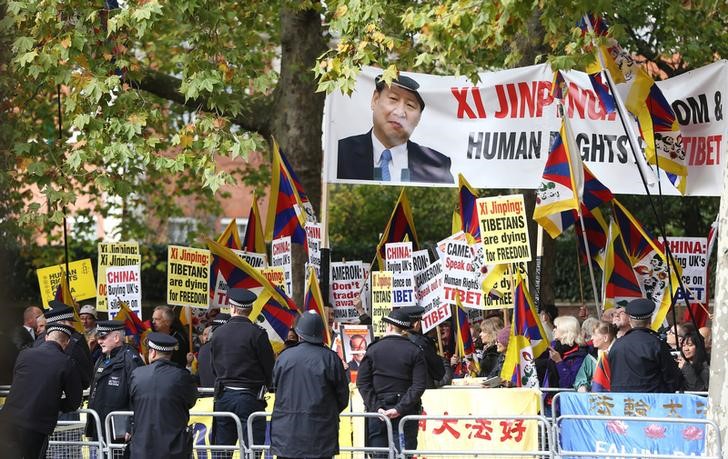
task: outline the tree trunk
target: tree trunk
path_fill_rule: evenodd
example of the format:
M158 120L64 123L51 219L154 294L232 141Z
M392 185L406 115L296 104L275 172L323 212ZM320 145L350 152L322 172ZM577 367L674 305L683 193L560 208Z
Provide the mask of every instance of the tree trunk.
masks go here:
M286 88L277 91L273 117L273 133L298 176L314 208L319 206L321 194L322 134L322 122L325 94L316 92L316 85L313 70L317 57L323 53L326 47L322 29L320 13L312 9L298 10L286 6L285 1L281 9L281 68L278 88ZM301 305L303 299L305 251L302 247L295 245L293 253L293 272L294 300Z

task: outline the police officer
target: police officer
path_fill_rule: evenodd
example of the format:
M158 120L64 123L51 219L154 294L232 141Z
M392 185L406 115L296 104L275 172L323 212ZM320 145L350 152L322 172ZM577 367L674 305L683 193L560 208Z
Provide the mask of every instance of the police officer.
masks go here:
M324 337L324 324L322 319L315 311L309 311L300 316L295 328L300 341L281 352L275 364L273 372L273 388L276 395L271 422L271 452L279 458L329 458L339 453L338 435L339 423L339 414L348 404L349 397L346 373L337 354L323 345Z
M411 322L411 327L407 332L410 341L417 345L421 350L427 366L427 381L426 385L427 389L437 388L435 381L441 381L445 375L445 362L437 353L435 344L432 339L422 334L421 318L425 310L422 306L412 306L406 308Z
M266 332L263 328L252 323L248 318L257 297L252 291L240 288L230 288L228 294L231 318L228 322L215 330L211 343L211 352L215 377L215 394L214 411L234 412L242 421L244 438L241 442L247 440L247 418L252 412L265 410L266 406L264 396L271 384L274 361L274 353ZM213 443L217 445L234 445L238 439L235 422L227 418L215 418L213 425ZM265 418L259 417L253 421L253 438L256 445L262 445L265 439ZM230 457L232 452L224 452L216 457Z
M661 340L658 334L649 328L655 306L651 300L642 298L630 301L626 308L631 327L623 336L615 341L608 354L608 359L611 372L611 391L616 392L674 392L682 389L682 374L674 358L671 356L669 346Z
M391 311L388 316L381 319L387 324L385 336L369 346L360 366L357 378L357 387L368 411L382 414L391 420L395 447L400 450L398 423L400 416L421 414L421 397L426 388L427 368L422 351L404 335L410 324L409 311L405 308L399 308ZM387 447L387 426L378 419L367 418L367 445L373 447ZM405 449L416 449L418 422L405 423L403 434Z
M171 335L155 332L148 335L149 365L139 367L132 372L130 391L131 406L134 413L134 430L130 443L131 458L148 458L189 459L192 452L192 436L187 427L189 420L189 410L195 405L198 394L194 380L191 375L183 366L171 361L172 355L178 346L177 340Z
M206 340L199 349L197 358L198 362L198 374L200 386L206 388L213 387L215 382L215 376L213 372L211 352L211 340L215 330L220 326L225 324L230 319L230 315L225 313L218 313L212 321L211 328L208 332Z
M73 331L69 345L66 347L64 352L72 358L76 364L76 368L80 375L83 389L88 388L92 378L93 364L87 342L84 336L72 328ZM47 327L53 324L62 324L73 327L76 320L73 308L57 300L51 300L49 304L50 309L43 312L47 322ZM35 341L34 346L41 345L45 340L45 333L41 333Z
M82 385L80 375L73 360L63 350L69 345L73 329L66 325L55 323L48 325L43 344L22 350L15 365L13 382L10 392L0 413L0 437L3 457L24 458L38 458L47 446L48 436L53 432L57 422L59 411L66 412L74 411L80 406L82 399Z
M116 320L98 321L96 325L97 340L102 353L95 366L94 377L91 387L88 406L99 414L102 432L99 436L96 431L95 422L91 419L87 422L86 435L94 439L105 438L105 417L112 411L127 411L131 409L129 397L130 383L132 371L144 364L140 356L136 350L124 342L124 323ZM126 434L131 432L128 417L117 417L114 421L115 430L112 434L112 439L124 441Z

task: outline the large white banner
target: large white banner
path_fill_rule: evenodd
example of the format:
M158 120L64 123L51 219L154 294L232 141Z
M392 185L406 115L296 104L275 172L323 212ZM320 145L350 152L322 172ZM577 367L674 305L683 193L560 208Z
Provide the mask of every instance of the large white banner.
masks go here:
M365 67L357 79L356 89L350 97L337 92L327 96L324 123L325 174L327 182L431 186L456 186L457 173L462 173L472 185L479 188L535 189L540 182L552 134L558 131L561 123L556 103L550 94L553 75L549 65L539 65L482 74L477 87L464 77L440 76L402 72L417 82L426 108L419 114L411 114L397 118L385 109L375 94L374 78L382 72L379 68ZM726 149L725 97L721 95L728 85L728 66L724 60L657 84L676 112L684 138L689 170L686 194L719 196L722 186L723 153ZM578 147L585 162L593 173L616 194L646 194L621 121L613 114L606 117L584 72L566 72L570 98L564 112L571 118ZM391 181L380 181L381 170L373 161L384 153L374 150L385 145L371 131L376 119L382 130L393 124L411 131L405 148L406 160L392 147ZM678 194L662 172L662 194ZM658 192L656 182L649 192Z

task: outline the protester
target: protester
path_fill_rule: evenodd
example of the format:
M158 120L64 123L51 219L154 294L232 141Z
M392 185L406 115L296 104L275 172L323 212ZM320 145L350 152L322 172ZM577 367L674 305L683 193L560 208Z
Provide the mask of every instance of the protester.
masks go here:
M698 332L694 331L685 335L681 343L681 353L677 360L678 366L682 373L684 380L684 390L689 391L708 391L709 375L710 372L702 336Z
M265 329L251 322L248 317L251 312L257 296L251 291L241 288L230 288L228 292L231 318L227 323L214 330L211 345L211 353L215 377L215 392L214 411L234 412L243 424L243 438L241 442L247 441L247 419L252 412L265 410L267 405L264 397L272 381L272 373L275 357ZM233 420L228 418L216 418L213 423L212 443L218 445L234 445L238 439L236 426ZM259 417L252 422L254 444L263 444L265 437L265 418ZM214 457L231 457L232 452L219 452Z
M601 320L606 322L613 323L614 316L616 312L616 308L610 308L608 309L607 309L602 313Z
M558 311L554 304L544 304L539 312L539 317L541 321L546 337L549 343L554 340L553 336L554 320L558 315Z
M82 399L82 387L81 376L73 359L63 351L69 346L73 329L69 326L58 323L48 324L43 343L22 351L18 357L14 370L13 384L0 414L0 436L3 457L24 458L35 458L44 457L49 435L55 430L59 412L72 412L80 406Z
M680 346L679 344L682 340L686 333L686 332L683 326L678 324L677 326L670 326L667 330L665 335L667 343L671 350L678 351ZM675 332L676 328L678 333L676 336Z
M410 327L407 331L407 335L411 342L415 344L422 351L427 367L427 376L426 389L432 389L438 387L435 381L440 381L445 377L446 370L442 360L437 354L436 346L433 340L422 334L422 325L421 320L424 312L424 308L419 306L413 306L407 308L411 323Z
M215 381L215 376L213 370L213 365L211 353L211 342L215 329L229 321L230 315L226 313L218 313L212 319L209 326L204 329L200 339L201 343L197 357L197 377L199 385L206 388L213 388Z
M410 326L410 318L406 310L399 308L391 311L383 320L387 324L385 336L369 346L359 370L356 384L368 412L380 413L391 420L393 437L398 440L400 436L398 421L401 416L410 415L417 415L421 413L421 397L426 388L427 368L422 351L403 334ZM386 426L381 420L367 417L367 445L373 447L386 447L388 443ZM417 449L418 422L410 422L405 424L402 434L402 443L405 449ZM399 452L402 445L395 440L395 446ZM374 457L388 457L385 453Z
M594 376L600 371L598 367L599 359L606 359L607 354L613 343L616 338L617 328L611 322L599 321L598 322L592 334L592 343L595 349L598 353L598 358L594 358L590 354L586 357L582 366L576 376L574 386L579 392L594 391L601 391L601 386L596 386L593 384ZM606 379L607 389L610 384L610 374L602 369L603 374L602 377Z
M284 342L284 348L287 348L296 345L299 341L299 337L294 328L290 328L287 334L286 339Z
M577 318L573 316L558 316L554 322L554 339L549 350L549 357L554 362L555 368L558 373L558 387L565 388L573 388L577 373L578 373L585 359L588 354L586 348L583 344L580 326Z
M617 338L621 338L623 336L632 328L629 315L624 307L616 307L615 310L614 315L612 320L614 325L618 328Z
M37 331L37 319L43 316L43 312L38 306L28 306L23 313L23 324L14 328L10 335L12 341L18 351L31 346L39 334Z
M96 363L88 403L88 407L98 413L102 423L100 433L96 432L96 424L92 418L88 419L86 427L86 435L95 440L100 438L105 439L105 430L104 421L109 412L116 411L125 411L131 409L129 396L131 377L133 371L144 364L137 350L124 343L124 322L112 320L109 321L99 321L95 328L100 349L103 356ZM123 441L131 431L131 426L128 417L116 417L115 430L112 434L112 440Z
M84 333L90 353L92 363L96 362L102 353L96 338L97 315L96 308L89 304L81 306L79 313L79 317L84 328Z
M172 361L183 367L187 365L187 354L189 351L189 343L186 334L181 330L173 310L170 306L162 305L156 307L153 312L152 319L152 327L154 331L172 336L177 340L178 345L172 356Z
M496 375L491 375L498 366L499 355L497 341L498 332L503 326L503 320L499 317L490 317L482 321L480 325L480 337L483 347L479 356L480 364L480 372L479 376L484 377L491 377ZM501 373L498 368L497 374Z
M594 317L586 317L583 321L581 327L581 334L582 340L587 348L589 354L596 358L597 354L597 350L592 341L592 337L594 330L599 323L599 320Z
M484 375L487 377L500 377L503 365L504 365L506 354L508 347L510 335L510 327L503 327L498 332L496 338L496 350L498 354L497 360L495 365L488 374ZM510 385L510 381L506 381L506 385Z
M134 412L134 428L130 444L131 458L140 458L190 459L192 452L192 433L188 431L189 411L195 404L198 395L195 383L190 373L181 366L171 360L174 351L178 346L178 341L170 335L155 332L148 335L149 365L137 368L132 374L130 388L131 407Z
M648 328L656 305L650 299L636 299L629 302L626 309L629 319L631 328L620 338L615 341L608 355L608 362L611 369L611 391L616 392L675 392L682 389L683 383L682 374L670 352L668 345L662 341L657 333Z
M295 329L300 341L281 352L274 366L272 388L276 396L270 427L271 453L277 455L278 459L291 458L329 458L339 453L339 414L347 407L349 399L348 385L344 369L338 356L324 345L324 324L322 319L316 312L308 311L299 317Z
M46 331L47 321L45 317L46 316L40 315L36 320L36 334L39 335L45 332Z

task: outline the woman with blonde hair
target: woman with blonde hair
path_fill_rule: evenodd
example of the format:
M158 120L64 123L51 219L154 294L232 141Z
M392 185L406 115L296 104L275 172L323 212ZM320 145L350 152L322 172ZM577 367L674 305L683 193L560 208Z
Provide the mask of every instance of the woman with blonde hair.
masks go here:
M582 365L584 360L588 354L586 349L583 345L583 340L581 334L581 328L578 319L573 316L558 316L554 321L554 330L553 332L554 340L549 348L549 356L554 365L549 367L549 371L557 371L559 383L557 387L566 388L571 388Z
M498 333L504 326L503 320L499 317L491 317L482 321L480 325L480 338L483 344L482 352L480 356L480 372L479 376L484 377L489 377L497 365L499 354L497 350L497 339Z

